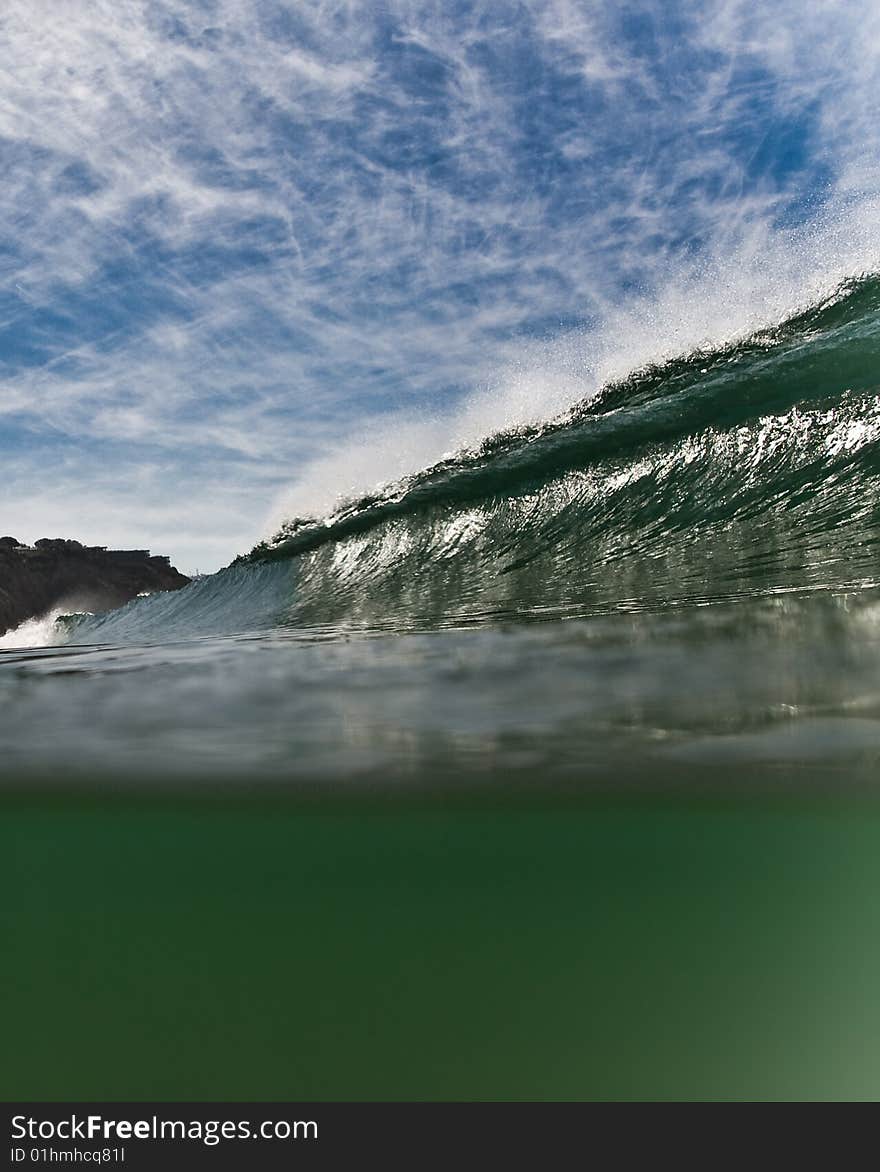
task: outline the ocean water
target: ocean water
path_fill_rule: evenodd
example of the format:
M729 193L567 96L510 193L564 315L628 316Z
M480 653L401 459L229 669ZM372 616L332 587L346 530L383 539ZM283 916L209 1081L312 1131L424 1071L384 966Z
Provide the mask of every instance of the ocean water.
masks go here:
M845 284L820 303L744 340L640 369L547 423L508 431L323 517L292 519L248 556L177 593L141 598L105 616L47 616L0 640L0 691L4 748L1 770L15 777L77 773L123 786L137 778L246 779L276 784L438 784L517 779L529 785L651 783L677 779L859 779L872 776L880 756L880 399L880 279L864 277Z
M295 518L246 558L175 593L145 597L104 616L45 615L5 637L0 650L0 888L0 921L9 959L0 976L5 1045L0 1090L7 1099L876 1099L880 1093L880 955L876 919L880 881L880 566L880 399L880 280L862 277L807 311L747 339L640 370L544 425L510 431L319 519Z

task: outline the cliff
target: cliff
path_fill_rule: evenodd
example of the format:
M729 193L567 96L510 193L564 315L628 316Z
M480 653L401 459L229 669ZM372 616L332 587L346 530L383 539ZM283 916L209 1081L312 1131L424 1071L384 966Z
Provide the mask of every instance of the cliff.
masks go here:
M43 538L30 548L9 536L0 539L0 636L24 621L59 607L71 612L79 611L102 612L118 607L141 593L181 589L190 580L171 566L168 558L150 555L149 550L109 550L103 547L87 547L76 541Z

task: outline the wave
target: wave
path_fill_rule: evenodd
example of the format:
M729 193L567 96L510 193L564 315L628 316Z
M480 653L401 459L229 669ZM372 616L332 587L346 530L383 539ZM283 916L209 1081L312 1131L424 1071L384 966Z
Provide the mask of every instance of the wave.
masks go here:
M874 585L878 572L880 477L880 278L871 274L848 282L822 302L743 341L641 369L552 421L503 433L374 494L344 503L328 518L294 518L230 568L172 595L140 600L102 619L86 620L77 636L200 634L268 626L419 629L688 605L786 592L860 588Z

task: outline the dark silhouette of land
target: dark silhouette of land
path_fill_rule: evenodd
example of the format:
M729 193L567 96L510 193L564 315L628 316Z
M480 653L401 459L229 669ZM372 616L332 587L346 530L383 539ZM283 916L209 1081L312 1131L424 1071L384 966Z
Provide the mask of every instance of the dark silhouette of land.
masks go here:
M0 636L25 621L60 607L70 612L85 611L96 613L114 609L142 593L180 589L191 580L172 567L167 557L151 555L149 550L110 550L104 547L88 547L75 540L41 538L33 547L24 545L12 537L1 537L0 542Z

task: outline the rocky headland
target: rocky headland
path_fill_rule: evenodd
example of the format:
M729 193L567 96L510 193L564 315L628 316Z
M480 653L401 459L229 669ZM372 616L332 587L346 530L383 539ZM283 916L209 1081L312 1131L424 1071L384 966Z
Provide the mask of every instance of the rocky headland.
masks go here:
M12 537L1 537L0 542L0 636L29 619L41 616L59 607L69 612L103 612L120 606L142 593L180 589L191 580L172 567L167 557L151 555L149 550L111 550L104 547L88 547L75 540L45 538L28 547Z

